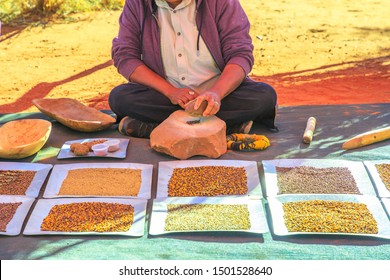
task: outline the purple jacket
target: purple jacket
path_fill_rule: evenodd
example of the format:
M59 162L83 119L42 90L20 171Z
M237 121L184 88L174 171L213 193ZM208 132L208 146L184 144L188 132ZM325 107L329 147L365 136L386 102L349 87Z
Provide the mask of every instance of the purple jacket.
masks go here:
M217 65L222 71L227 64L236 64L242 67L247 76L251 70L254 62L252 41L249 32L250 24L247 17L238 0L197 0L197 8L196 21L200 34L214 59ZM112 57L118 72L128 79L134 70L139 66L144 64L161 76L165 77L164 69L161 54L159 24L157 18L157 7L153 0L126 0L122 13L119 19L119 33L117 37L113 39L112 52Z

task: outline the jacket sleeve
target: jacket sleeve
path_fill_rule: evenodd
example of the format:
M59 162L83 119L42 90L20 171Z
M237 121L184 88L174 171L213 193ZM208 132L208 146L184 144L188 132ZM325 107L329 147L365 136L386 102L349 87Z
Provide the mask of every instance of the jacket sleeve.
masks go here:
M141 58L140 39L141 25L142 21L141 16L143 16L143 9L140 5L140 0L126 0L124 7L119 19L119 31L118 36L113 39L112 44L111 56L112 56L115 66L120 74L128 80L130 76L137 67L143 64Z
M217 15L216 20L220 36L220 40L222 48L222 53L226 64L236 64L242 67L246 75L251 71L254 63L252 39L249 34L250 24L248 18L238 0L222 0L216 1L218 7L216 10Z

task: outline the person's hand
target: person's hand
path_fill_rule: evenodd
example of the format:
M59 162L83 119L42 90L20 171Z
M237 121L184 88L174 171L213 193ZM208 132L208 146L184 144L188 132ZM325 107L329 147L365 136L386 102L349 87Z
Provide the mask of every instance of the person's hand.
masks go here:
M195 110L198 109L201 104L204 100L206 100L208 104L204 112L203 111L203 116L209 116L214 115L219 111L221 104L221 100L218 94L212 91L206 91L202 93L196 98L196 99L194 107Z
M198 93L191 89L187 88L175 88L175 90L171 92L168 96L168 97L172 103L173 104L177 104L183 108L185 108L185 104L194 99L198 97Z

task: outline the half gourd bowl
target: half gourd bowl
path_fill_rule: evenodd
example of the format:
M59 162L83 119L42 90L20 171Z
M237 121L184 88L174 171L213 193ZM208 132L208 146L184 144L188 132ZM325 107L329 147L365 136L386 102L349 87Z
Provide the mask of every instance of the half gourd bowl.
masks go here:
M28 157L36 153L44 146L50 135L52 126L50 121L38 119L23 119L9 122L0 127L0 158L17 159Z

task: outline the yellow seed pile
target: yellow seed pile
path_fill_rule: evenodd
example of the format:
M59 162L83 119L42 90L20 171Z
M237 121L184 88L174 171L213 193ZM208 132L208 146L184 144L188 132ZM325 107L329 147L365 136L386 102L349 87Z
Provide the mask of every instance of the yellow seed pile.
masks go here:
M5 232L8 224L11 220L15 214L17 209L22 203L20 202L16 203L0 203L0 232Z
M26 190L30 185L37 171L17 170L0 170L0 195L25 195Z
M74 195L87 196L91 195L102 196L137 196L139 193L141 185L141 169L119 168L85 168L83 169L77 169L69 170L67 176L63 182L59 191L59 195Z
M74 203L57 205L53 206L48 215L44 219L41 225L41 231L76 232L124 232L128 231L133 223L134 217L134 209L132 205L129 205L117 203L95 202L83 202L79 203Z
M375 166L378 172L380 177L386 188L390 191L390 164L383 163L385 164L376 164Z
M236 195L246 194L248 192L247 177L244 167L211 166L202 166L200 167L174 168L173 173L168 183L168 196L173 197L198 196Z
M217 231L224 230L249 230L251 227L249 216L249 211L247 205L229 204L167 204L168 214L165 223L165 231L182 231L213 230Z
M283 203L284 217L285 224L289 232L311 232L334 233L353 233L376 234L378 233L378 226L375 219L365 204L361 203L318 200L309 201L289 202Z
M276 167L277 175L277 183L279 190L279 194L308 193L315 194L313 193L322 194L360 194L360 193L355 180L352 174L348 168L340 167L320 168L304 166L297 167Z

